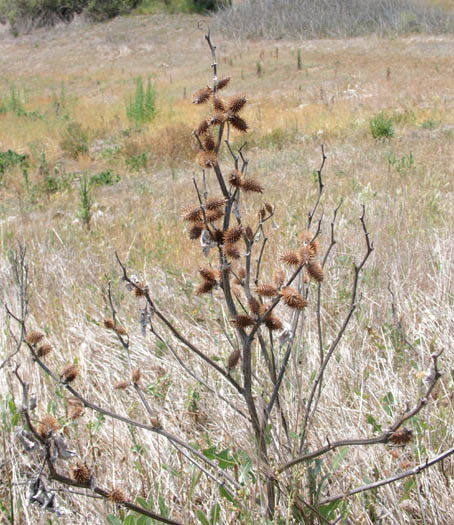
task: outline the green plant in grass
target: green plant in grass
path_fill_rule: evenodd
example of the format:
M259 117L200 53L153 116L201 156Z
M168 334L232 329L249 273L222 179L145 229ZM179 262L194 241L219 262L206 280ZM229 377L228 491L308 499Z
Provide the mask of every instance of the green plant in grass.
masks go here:
M111 185L115 184L120 181L120 176L117 174L113 174L111 170L107 169L102 172L95 174L90 177L90 183L98 186Z
M393 121L392 118L387 118L382 111L375 116L370 119L369 123L370 129L372 136L375 140L380 140L391 139L394 135Z
M126 105L126 113L129 120L133 122L138 126L140 126L147 122L149 122L156 116L156 85L151 83L151 78L149 75L146 88L144 92L142 76L138 76L136 80L135 92L133 97L130 97Z
M78 217L82 220L84 227L90 231L92 214L93 204L93 200L91 190L91 181L87 174L83 174L80 178L79 197L79 202Z
M60 141L60 148L73 159L77 159L79 155L88 153L89 149L89 142L88 131L79 123L75 121L69 121L62 134Z

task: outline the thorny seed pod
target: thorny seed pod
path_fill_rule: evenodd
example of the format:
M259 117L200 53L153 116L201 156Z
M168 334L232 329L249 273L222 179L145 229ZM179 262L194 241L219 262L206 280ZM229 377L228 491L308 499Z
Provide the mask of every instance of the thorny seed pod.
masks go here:
M202 141L204 147L206 151L214 151L216 146L216 144L212 136L210 136L212 135L207 133L204 137Z
M133 368L132 371L131 375L131 379L134 384L137 384L140 380L142 374L140 369L136 368Z
M265 201L264 206L266 210L269 214L272 214L274 210L274 208L270 203L266 202Z
M136 287L134 287L133 292L136 297L141 297L145 295L145 291L147 287L147 285L143 282L139 281L135 283L136 285Z
M200 122L196 130L194 131L198 134L196 135L202 135L206 133L209 127L209 124L207 120L205 118L204 120Z
M84 412L84 408L82 404L77 400L70 400L73 402L68 401L67 416L69 419L76 419L82 416Z
M229 184L237 188L241 187L243 183L243 179L242 174L237 170L235 170L229 174L228 179Z
M224 113L226 109L224 101L219 97L215 96L214 98L213 96L213 107L215 110L215 111Z
M239 96L232 97L229 101L227 106L227 110L233 113L237 113L243 108L247 101L247 98L243 95L237 95Z
M205 281L212 282L216 283L217 280L215 271L210 268L205 267L201 267L200 269L199 267L199 273Z
M37 356L40 358L44 357L49 354L52 350L52 346L50 344L46 343L45 343L38 348L37 352Z
M290 251L282 254L281 253L280 260L282 261L286 264L290 266L299 266L300 264L299 256L297 252Z
M301 310L305 308L308 304L307 302L297 291L290 287L286 287L281 290L280 294L285 305L293 309Z
M240 314L236 316L235 317L231 322L233 325L239 328L246 328L246 327L254 325L254 321L253 320L250 316L244 314Z
M242 285L246 276L246 272L245 268L241 267L236 273L237 273L237 277L235 277L234 282L234 283L238 285Z
M309 246L312 253L314 257L318 252L319 243L317 239L314 239L313 241L309 243Z
M264 316L265 313L271 305L271 304L269 301L268 303L264 303L260 305L260 310L259 312L260 316ZM271 315L270 312L267 316L267 317Z
M115 325L114 330L118 335L125 336L127 335L127 332L125 328L121 326L116 326Z
M247 179L243 179L243 181L241 185L241 188L246 192L250 192L263 193L263 187L257 180L250 178L245 178Z
M263 284L261 285L256 287L256 292L259 296L264 297L272 297L276 295L277 295L278 291L276 287L270 284Z
M281 320L276 317L272 315L271 315L265 320L265 324L268 329L272 331L279 330L281 330L283 326Z
M222 283L223 279L223 274L224 270L227 274L229 274L231 270L230 266L227 267L225 267L222 271L221 269L217 270L216 271L216 279L217 281Z
M126 501L126 498L123 491L118 488L114 488L108 493L107 497L111 502L116 503L120 503Z
M206 103L209 99L212 93L212 92L211 88L207 86L207 87L201 89L194 93L192 102L195 104L201 104Z
M298 234L298 239L301 245L302 244L308 243L312 240L313 236L310 231L303 231Z
M278 288L280 288L284 283L285 278L285 274L282 269L277 269L274 273L273 277L273 281Z
M195 295L200 295L205 294L211 292L216 285L216 282L204 280L201 284L199 284L195 290Z
M62 370L60 374L60 378L62 382L66 384L71 382L75 380L79 373L79 372L78 368L74 365L70 364L65 366Z
M130 384L128 381L119 381L114 384L113 388L117 390L123 390L127 388Z
M257 299L255 297L251 296L248 300L249 307L252 313L257 315L260 313L260 309L261 305Z
M200 151L197 156L196 159L199 165L203 168L211 168L215 166L217 162L217 158L215 152L211 151Z
M44 334L41 332L37 330L31 330L27 335L25 339L28 344L33 345L37 344L38 343L44 338Z
M235 368L239 361L241 356L241 350L238 348L231 353L228 358L227 364L228 372L229 372L234 368Z
M254 234L251 227L248 224L245 229L245 234L248 239L248 240L252 240L254 235Z
M69 471L69 475L71 479L80 483L86 484L90 482L91 474L89 468L81 461L77 459L72 463L70 464Z
M260 222L261 222L265 219L266 215L266 211L264 207L261 207L258 212L257 215Z
M411 442L412 438L413 431L408 429L404 427L403 429L394 432L390 435L389 440L392 444L399 446L399 445L402 446L410 442Z
M236 246L232 244L225 244L222 250L224 255L228 258L237 260L241 257L240 252Z
M204 228L204 227L203 223L197 223L193 225L189 232L189 237L191 240L195 240L199 238Z
M214 221L218 220L223 217L224 213L221 209L217 208L219 209L207 210L205 215L206 217L206 221L209 223L216 222Z
M192 222L196 223L201 221L202 220L202 216L200 207L196 207L198 208L184 208L182 212L182 216L184 221Z
M233 114L228 117L228 121L232 126L234 128L244 133L247 132L248 128L246 121L237 115Z
M220 245L223 244L224 240L224 236L223 238L224 233L223 231L219 229L214 227L211 233L211 237L213 240L215 242Z
M242 297L242 290L235 286L232 286L231 290L234 297L236 297L239 301Z
M300 264L309 264L313 258L313 253L311 249L310 245L304 244L298 249L299 260Z
M320 283L324 280L324 272L319 262L315 261L311 262L307 265L307 269L310 276L311 277L316 281Z
M160 421L159 417L155 416L157 417L152 417L151 420L152 426L157 429L162 428L162 425Z
M205 208L208 210L215 210L220 208L224 206L226 201L225 202L225 198L221 197L214 197L206 200L205 204Z
M57 419L53 416L49 415L45 415L41 420L36 429L38 434L42 439L46 438L53 432L57 432L59 429L59 424Z
M209 119L209 124L212 125L219 125L223 124L226 120L226 115L222 112L215 112Z
M108 329L114 329L115 324L113 320L110 318L105 318L103 322L105 328Z
M224 232L224 242L229 244L233 244L239 241L241 238L243 231L243 229L241 225L231 227Z
M227 76L218 81L217 86L216 85L217 90L221 90L222 89L228 85L231 79L231 77L229 76Z

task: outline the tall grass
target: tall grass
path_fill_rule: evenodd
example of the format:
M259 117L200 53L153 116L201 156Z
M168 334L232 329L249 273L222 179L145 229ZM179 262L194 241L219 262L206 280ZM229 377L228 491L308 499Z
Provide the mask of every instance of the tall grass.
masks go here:
M407 0L246 0L219 11L214 17L216 30L236 38L267 38L271 39L294 38L331 38L354 37L372 34L383 35L394 35L421 32L439 33L454 32L454 16L445 12L416 1Z

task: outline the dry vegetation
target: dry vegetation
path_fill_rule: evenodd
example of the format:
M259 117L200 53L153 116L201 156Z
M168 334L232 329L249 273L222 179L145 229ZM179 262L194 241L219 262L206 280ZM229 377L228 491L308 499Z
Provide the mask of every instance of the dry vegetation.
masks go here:
M140 384L166 430L202 449L226 450L242 459L255 456L250 438L230 408L183 371L169 350L150 334L143 338L138 322L139 300L126 292L114 250L130 270L148 283L156 304L209 356L224 365L229 355L229 345L213 320L214 304L195 294L202 255L199 242L189 242L180 209L195 202L191 177L200 175L194 163L197 149L190 131L199 123L200 111L191 104L191 94L209 81L210 56L197 25L200 16L157 16L118 19L103 25L61 28L0 40L0 97L5 109L0 115L0 153L9 150L29 156L26 177L20 164L5 168L0 178L0 295L13 311L19 311L17 292L11 274L11 250L26 244L31 277L29 328L42 329L53 349L46 362L56 372L69 363L78 365L77 389L89 400L133 419L148 419L133 389L114 389L117 382L130 380L130 367L141 369ZM319 241L327 248L330 238L329 222L339 202L336 242L322 289L327 340L335 334L349 306L352 261L365 250L359 220L362 203L366 206L367 225L375 246L361 279L361 302L325 376L319 412L307 446L312 450L340 438L367 437L390 426L424 390L433 352L444 350L439 362L443 373L427 407L405 425L413 431L413 441L404 448L379 445L329 453L320 465L313 462L294 468L304 477L311 468L321 499L413 467L453 446L454 174L452 156L454 141L453 36L432 36L240 43L215 35L220 72L232 76L232 94L245 92L249 101L243 113L251 129L247 136L250 174L259 178L275 211L276 230L270 229L264 265L276 260L282 248L296 242L318 190L314 170L319 166L321 143L328 157L324 172L325 191L319 209L328 218ZM69 420L66 391L46 377L24 350L15 360L37 396L36 423L49 413L65 426L68 441L93 471L97 482L108 489L119 486L132 502L138 496L149 502L150 509L182 523L193 523L219 508L219 523L262 523L256 504L260 484L246 475L248 486L237 494L246 508L240 520L237 507L219 496L218 485L196 469L162 437L98 415L87 408L81 418ZM452 523L454 468L451 457L419 475L349 499L340 505L343 523ZM2 422L0 514L5 520L13 504L15 523L39 523L54 518L27 504L24 483L38 464L14 437L22 393L11 362L3 367L0 391ZM287 416L298 410L318 363L316 312L310 306L293 375L285 385L282 403ZM70 512L60 523L104 523L108 514L123 516L111 494L111 502L58 491L59 502ZM156 80L157 117L138 129L126 118L125 103L134 91L136 76ZM81 217L79 188L82 175L117 174L113 184L92 185L93 207L89 230ZM224 396L239 404L227 384L213 377L203 362L176 344L179 357ZM109 281L117 311L131 341L129 363L116 335L104 327L103 320L111 315L107 294ZM0 365L13 349L16 326L1 310ZM373 140L368 122L381 112L393 122L394 138ZM69 122L80 125L76 141L86 143L88 150L76 155L66 141ZM254 218L262 200L259 195L243 202L245 216ZM19 96L21 112L11 107L12 85ZM240 145L244 137L233 133L233 144ZM304 386L296 394L292 381Z

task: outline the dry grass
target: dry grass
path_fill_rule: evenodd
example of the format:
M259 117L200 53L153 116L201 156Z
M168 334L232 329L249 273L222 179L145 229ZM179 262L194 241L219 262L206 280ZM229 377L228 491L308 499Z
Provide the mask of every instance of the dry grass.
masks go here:
M114 383L131 377L119 344L101 323L109 313L103 297L109 279L132 344L132 363L142 369L142 380L165 428L199 445L250 451L250 438L229 410L182 371L170 353L149 337L142 338L137 322L139 300L125 293L113 255L116 249L131 270L149 283L154 299L207 354L226 361L230 350L211 321L215 305L194 295L201 255L198 241L188 242L180 207L197 203L190 178L198 171L192 161L190 129L198 124L201 114L189 103L192 92L209 81L210 58L195 23L200 17L156 17L118 19L100 26L60 29L0 40L1 96L7 99L10 82L27 91L26 110L39 110L45 117L37 121L7 113L0 114L0 152L9 149L30 154L28 189L18 168L5 172L0 190L0 299L17 308L7 254L19 242L26 243L33 278L30 326L42 329L56 350L46 360L56 370L76 360L82 373L76 384L89 399L141 420L144 416L131 390L113 390ZM265 185L266 198L276 206L277 231L271 231L266 263L276 260L282 247L293 248L316 192L312 171L320 162L319 144L324 143L329 158L324 177L328 187L322 205L327 217L343 197L336 247L324 289L328 341L339 325L349 299L348 279L353 256L364 248L358 218L363 203L376 249L363 277L361 306L327 376L316 433L310 436L311 448L326 444L326 438L372 435L368 413L385 428L391 421L383 396L393 393L392 415L400 414L422 389L433 346L443 350L443 377L429 407L412 423L417 439L406 449L372 448L352 450L331 477L333 488L349 488L417 464L451 446L454 416L452 371L453 349L454 174L452 165L454 96L451 79L454 67L453 37L411 36L407 38L261 42L243 45L216 37L221 74L232 74L232 92L246 92L249 101L245 116L251 128L250 172ZM81 419L68 425L71 442L104 486L120 486L130 497L154 495L156 511L160 494L174 519L193 524L198 508L208 512L219 497L216 485L204 476L196 482L189 464L161 438L136 430L133 437L126 425L106 419L96 431L96 415L87 410ZM451 524L453 465L448 460L443 471L437 467L421 474L404 502L405 481L364 497L351 498L347 506L355 523L417 523ZM50 166L60 165L69 172L112 170L122 176L119 183L94 189L95 210L90 233L77 220L77 179L70 188L48 196L40 189L39 154L44 150ZM315 319L312 306L302 354L282 393L284 411L291 415L297 410L317 363ZM158 118L140 131L128 130L123 101L133 91L135 75L151 73L157 82ZM2 456L15 484L23 481L27 468L19 442L13 441L7 402L11 395L20 406L20 395L11 369L5 369L1 389L4 444ZM53 92L58 93L63 80L67 91L69 116L90 131L90 153L73 161L59 147L65 121L52 110ZM20 370L38 394L37 419L49 412L65 421L65 403L55 395L55 388L24 354ZM104 523L106 514L115 512L114 505L69 494L62 495L72 513L62 523ZM395 139L375 143L369 132L369 119L382 110L394 118ZM22 523L39 523L39 510L25 505L24 492L14 487L14 501ZM389 281L396 294L398 314L410 346L403 343L390 311ZM207 373L203 364L179 348L181 357L203 378ZM150 154L147 168L133 169L125 161L144 152ZM245 216L255 217L262 198L254 196L243 203ZM221 523L238 523L235 512L221 500ZM6 328L0 335L1 360L11 351L11 339ZM235 397L225 383L209 378L210 384L235 403ZM242 500L252 508L257 488L252 482ZM0 484L0 501L5 506L10 494L7 483ZM303 69L297 70L297 50L301 48ZM322 245L328 245L328 224L322 233ZM256 61L262 63L262 76L257 76ZM322 464L326 473L334 454ZM201 397L191 407L194 390ZM1 325L8 327L2 310Z

